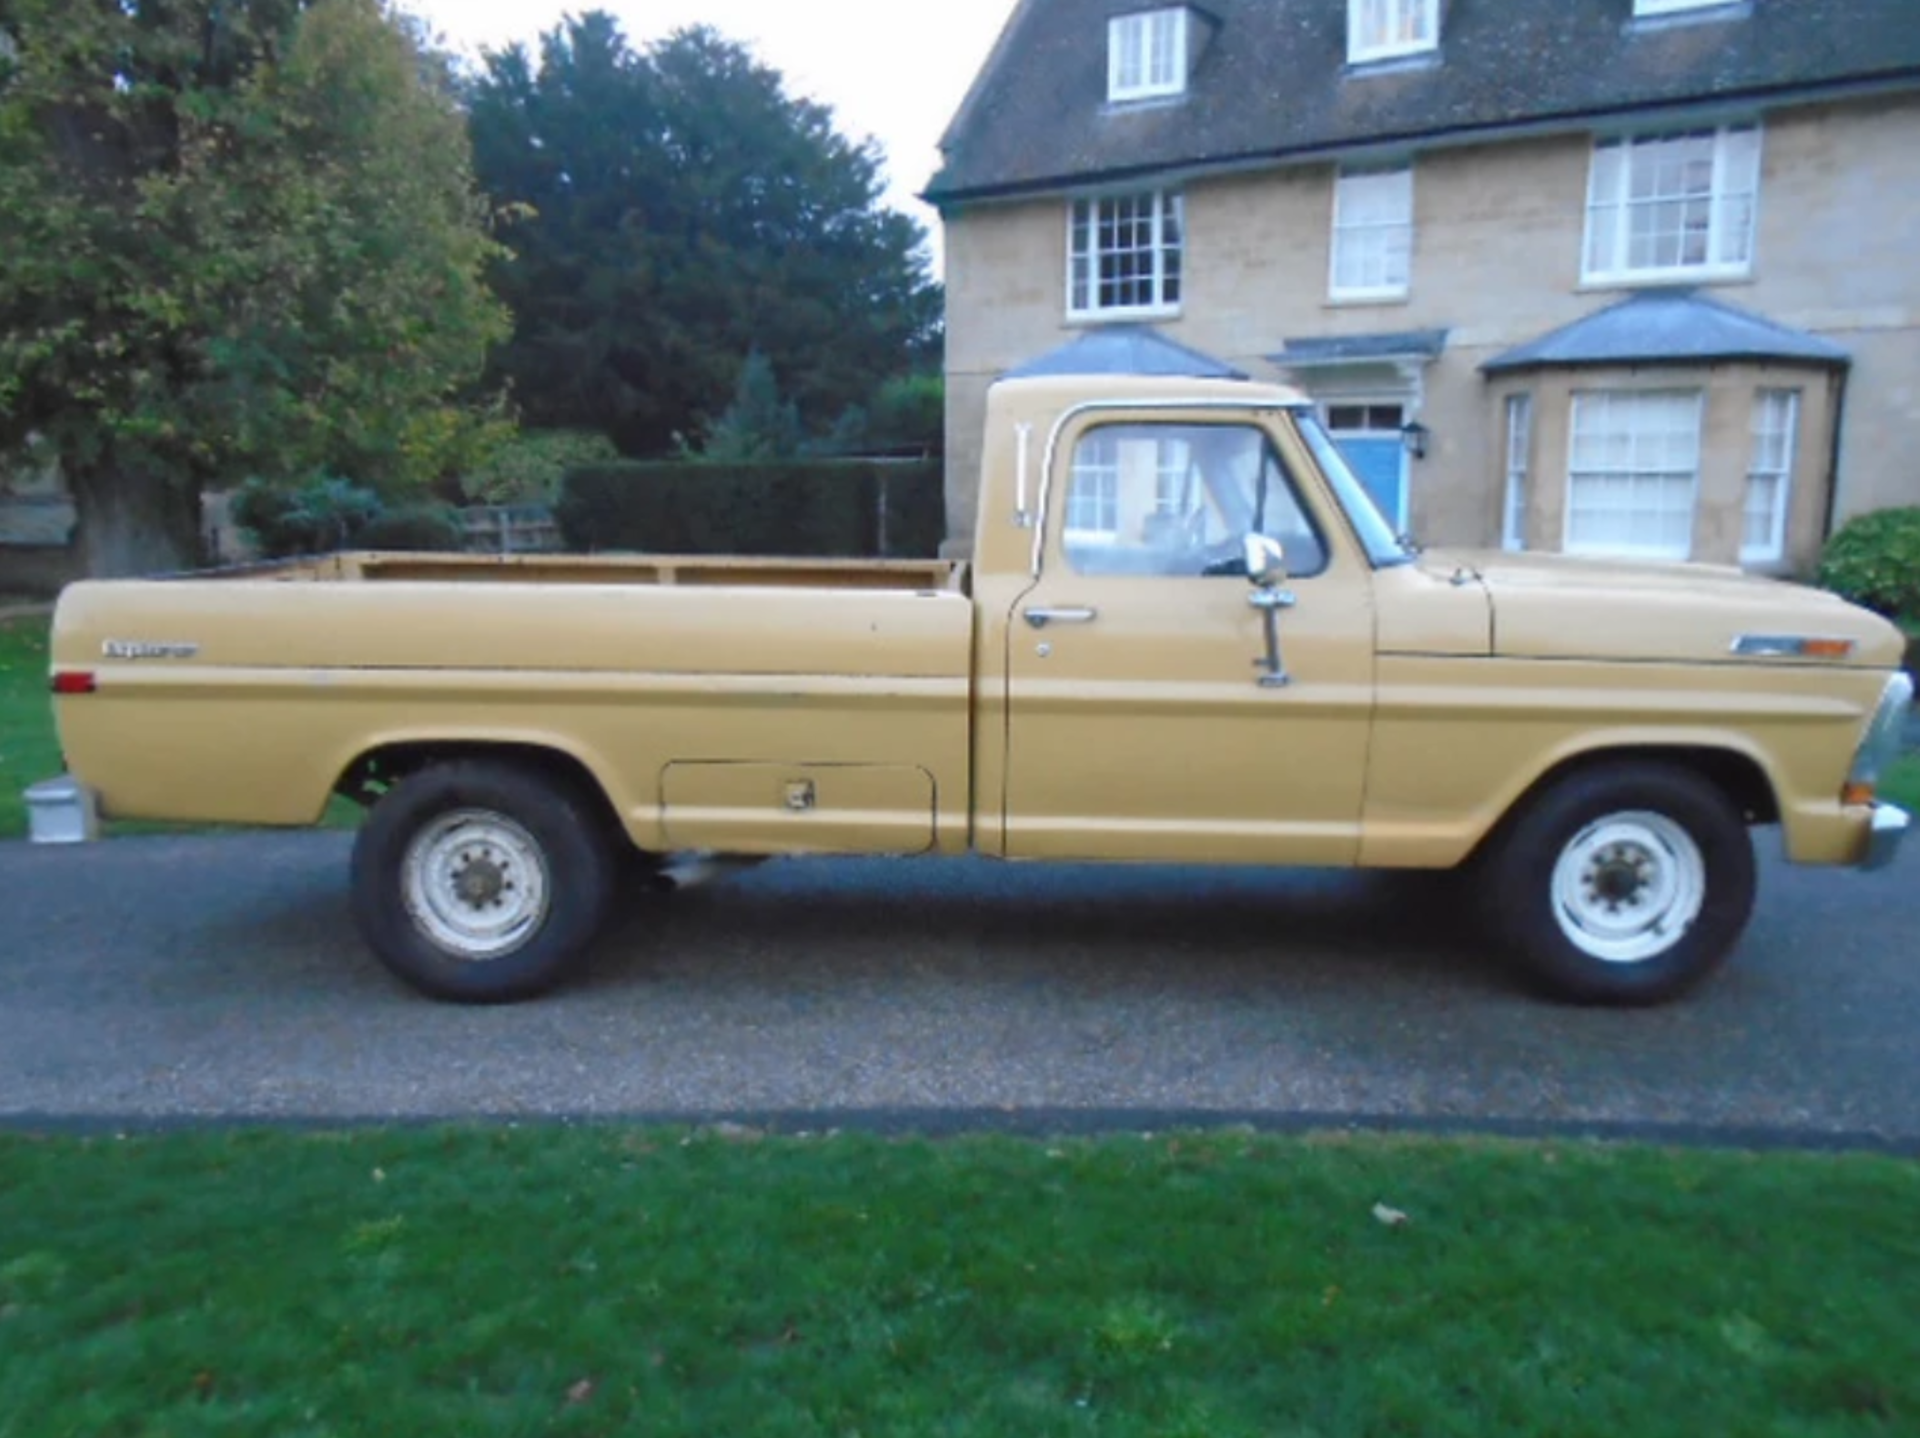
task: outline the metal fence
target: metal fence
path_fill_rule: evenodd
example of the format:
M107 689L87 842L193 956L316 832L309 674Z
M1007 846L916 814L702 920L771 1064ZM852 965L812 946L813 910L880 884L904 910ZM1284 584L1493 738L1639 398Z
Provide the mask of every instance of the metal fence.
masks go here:
M465 508L460 513L467 552L495 554L540 554L561 552L563 546L560 531L551 509L542 505L520 505Z

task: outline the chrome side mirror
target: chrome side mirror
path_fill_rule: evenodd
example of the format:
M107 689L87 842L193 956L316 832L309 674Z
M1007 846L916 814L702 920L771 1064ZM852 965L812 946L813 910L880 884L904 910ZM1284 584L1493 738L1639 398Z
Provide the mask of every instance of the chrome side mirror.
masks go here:
M1249 598L1251 605L1262 613L1266 653L1255 663L1262 673L1258 683L1264 688L1286 688L1292 682L1283 660L1279 644L1278 619L1280 610L1293 608L1298 603L1293 593L1284 587L1287 577L1284 548L1280 541L1255 531L1244 538L1245 572L1254 589Z
M1274 589L1285 583L1287 577L1284 547L1278 539L1257 532L1247 534L1244 540L1245 568L1247 577L1254 586L1263 589Z

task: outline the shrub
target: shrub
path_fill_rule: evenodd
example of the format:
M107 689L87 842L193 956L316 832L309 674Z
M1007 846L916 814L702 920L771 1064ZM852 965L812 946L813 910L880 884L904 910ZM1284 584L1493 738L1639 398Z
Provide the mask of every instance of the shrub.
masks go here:
M1920 617L1920 508L1885 510L1861 516L1847 524L1829 543L1819 571L1820 584L1847 599L1891 617Z
M942 467L937 463L895 464L843 461L754 464L636 463L585 468L568 475L556 515L568 548L586 552L616 550L669 554L852 558L933 556L944 534Z
M376 491L336 477L319 476L292 487L278 486L257 479L247 482L233 497L232 512L235 522L250 534L263 557L270 559L369 548L448 551L461 549L464 537L453 511L441 505L413 504L389 508Z
M465 534L455 510L448 506L435 504L416 504L387 510L373 519L355 537L355 547L366 549L423 552L457 552L465 548Z
M357 537L385 508L377 494L372 490L343 479L321 475L291 487L275 485L259 479L250 480L235 493L232 506L233 520L249 533L264 557L271 558L326 553L353 547Z
M465 478L461 487L471 501L491 505L554 504L567 473L574 469L614 462L621 456L612 441L599 432L578 430L526 430L503 444Z

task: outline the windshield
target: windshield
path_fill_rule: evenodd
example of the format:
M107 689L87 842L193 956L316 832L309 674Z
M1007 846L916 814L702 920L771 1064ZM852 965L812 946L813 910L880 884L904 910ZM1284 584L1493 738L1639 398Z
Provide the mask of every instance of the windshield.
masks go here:
M1293 417L1328 480L1371 562L1377 569L1411 563L1414 556L1398 537L1340 450L1313 414L1294 410Z

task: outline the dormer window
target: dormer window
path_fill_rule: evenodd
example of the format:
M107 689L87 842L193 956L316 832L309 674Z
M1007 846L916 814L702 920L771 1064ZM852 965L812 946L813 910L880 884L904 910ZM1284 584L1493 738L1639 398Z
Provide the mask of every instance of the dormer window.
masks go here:
M1184 6L1115 17L1109 24L1109 102L1118 103L1181 95L1186 91L1188 70L1189 12Z
M1420 54L1438 47L1440 0L1349 0L1348 62L1356 65Z

